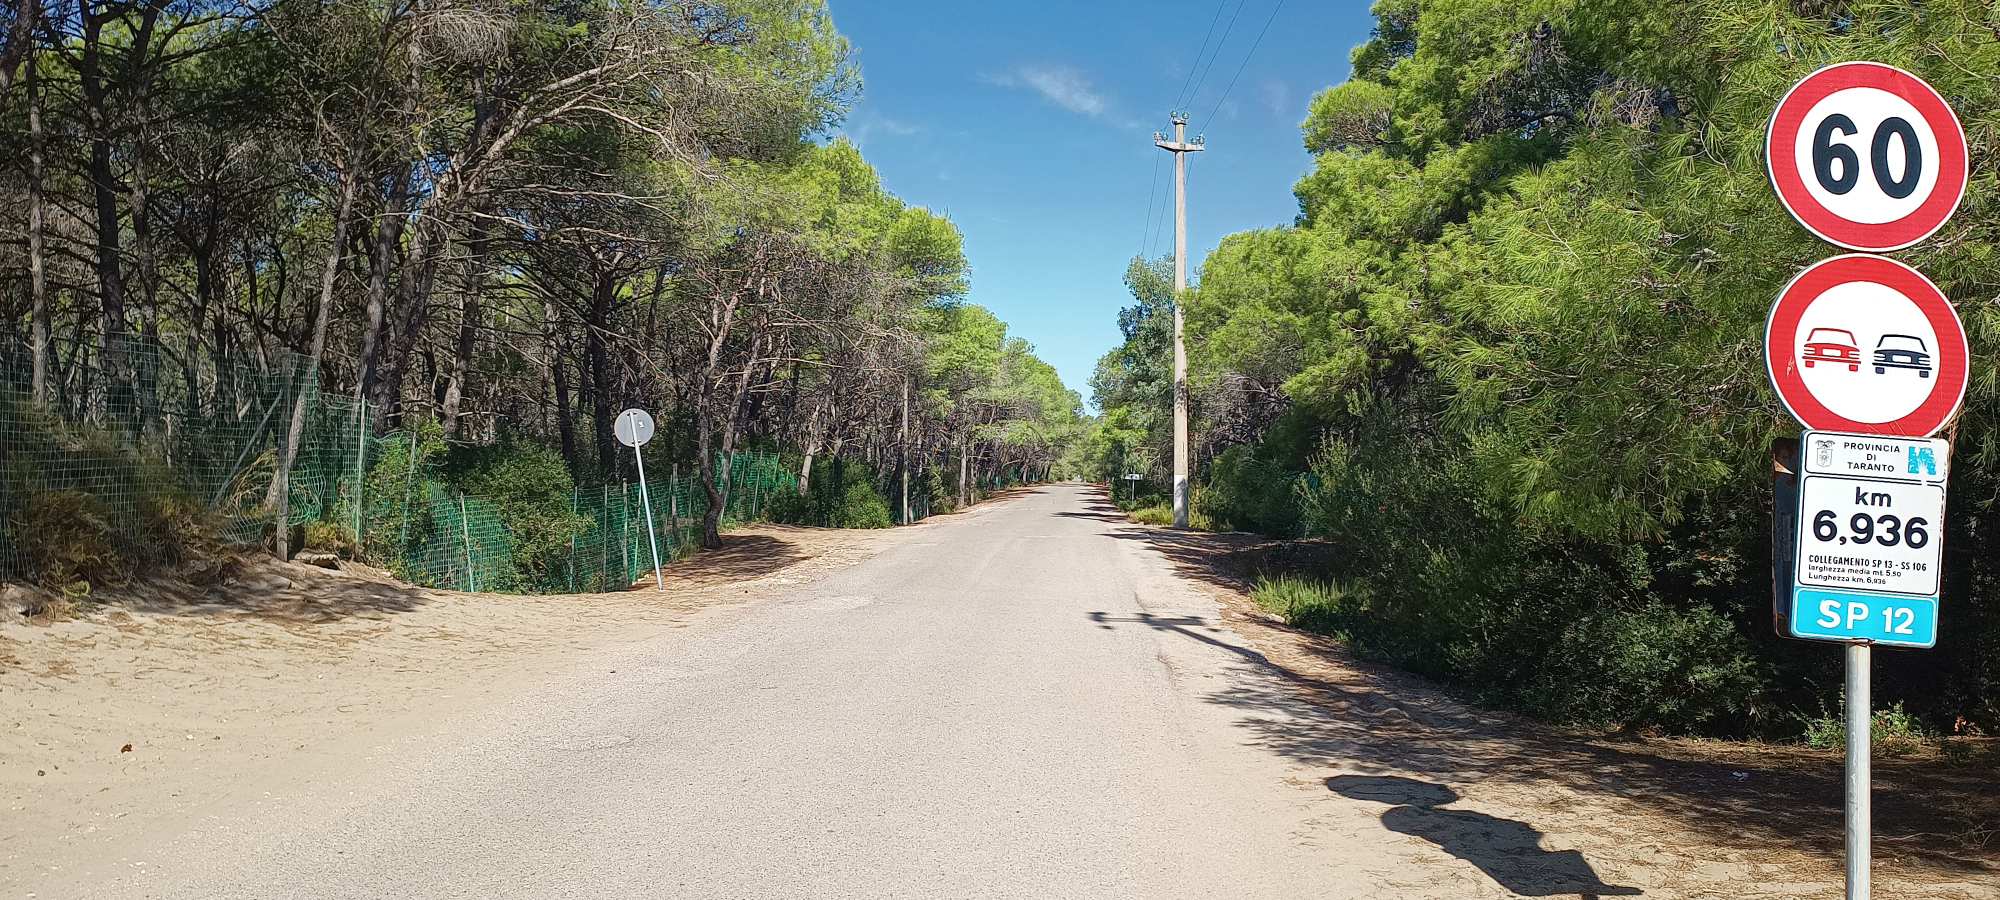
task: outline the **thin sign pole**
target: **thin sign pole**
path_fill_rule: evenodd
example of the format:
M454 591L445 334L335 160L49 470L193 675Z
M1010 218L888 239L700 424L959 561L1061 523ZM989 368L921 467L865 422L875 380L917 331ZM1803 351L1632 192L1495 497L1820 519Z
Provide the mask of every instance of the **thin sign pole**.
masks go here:
M664 592L664 582L660 564L658 543L655 532L643 462L643 455L639 447L635 445L634 449L641 494L641 503L645 519L656 579L656 591Z
M1845 703L1846 744L1845 805L1846 900L1869 900L1871 892L1871 647L1867 643L1846 644Z

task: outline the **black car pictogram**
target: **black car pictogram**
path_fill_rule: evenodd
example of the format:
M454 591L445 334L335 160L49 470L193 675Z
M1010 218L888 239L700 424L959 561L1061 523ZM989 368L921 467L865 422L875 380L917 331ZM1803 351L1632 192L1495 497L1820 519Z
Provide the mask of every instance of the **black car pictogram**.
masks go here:
M1911 369L1917 371L1921 378L1929 378L1932 370L1931 356L1923 339L1911 335L1889 334L1880 338L1874 353L1874 373L1883 375L1888 368Z

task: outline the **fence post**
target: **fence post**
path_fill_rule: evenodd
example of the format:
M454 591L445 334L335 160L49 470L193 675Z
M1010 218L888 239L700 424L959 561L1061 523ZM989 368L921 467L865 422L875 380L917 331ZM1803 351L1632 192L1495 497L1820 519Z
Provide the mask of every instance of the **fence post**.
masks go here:
M465 498L462 491L459 496L461 511L461 522L467 568L468 591L477 591L476 573L474 568L473 553L469 533L469 520Z
M409 529L411 514L410 508L415 468L417 464L418 448L417 436L413 431L410 435L408 453L410 458L406 473L406 484L405 499L401 514L402 520L402 532L397 550L398 554L407 552Z
M600 542L599 590L607 590L609 586L607 577L609 569L609 548L611 539L609 525L609 487L607 482L602 486Z
M355 521L354 530L355 544L357 548L363 546L363 497L365 477L365 456L367 436L366 415L367 401L363 399L358 403L357 416L357 447L356 480L354 492L355 508Z
M571 508L572 514L568 551L567 576L569 592L575 593L577 589L576 585L575 568L576 540L576 526L575 522L578 508L578 497L579 489L573 487Z
M677 551L680 544L679 529L679 512L680 480L678 463L674 462L671 468L671 479L669 487L670 501L670 533L673 537L674 545Z

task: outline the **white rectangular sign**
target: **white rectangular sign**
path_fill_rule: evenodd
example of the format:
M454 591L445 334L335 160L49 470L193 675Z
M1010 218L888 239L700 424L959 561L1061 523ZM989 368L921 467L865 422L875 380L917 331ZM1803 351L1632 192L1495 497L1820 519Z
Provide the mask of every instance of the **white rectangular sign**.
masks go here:
M1945 490L1943 485L1807 474L1802 481L1796 580L1799 586L1935 597L1939 588Z
M1801 452L1804 472L1814 475L1830 475L1938 483L1945 483L1948 474L1949 443L1939 438L1884 437L1808 430L1803 437Z

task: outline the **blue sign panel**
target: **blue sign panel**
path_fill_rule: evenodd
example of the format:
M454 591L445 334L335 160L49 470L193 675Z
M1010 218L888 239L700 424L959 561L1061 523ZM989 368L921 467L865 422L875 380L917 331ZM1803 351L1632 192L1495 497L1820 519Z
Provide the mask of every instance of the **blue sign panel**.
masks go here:
M1931 649L1936 642L1939 602L1936 596L1924 597L1858 593L1795 586L1790 621L1792 636L1800 638L1845 641L1867 641L1884 645Z

